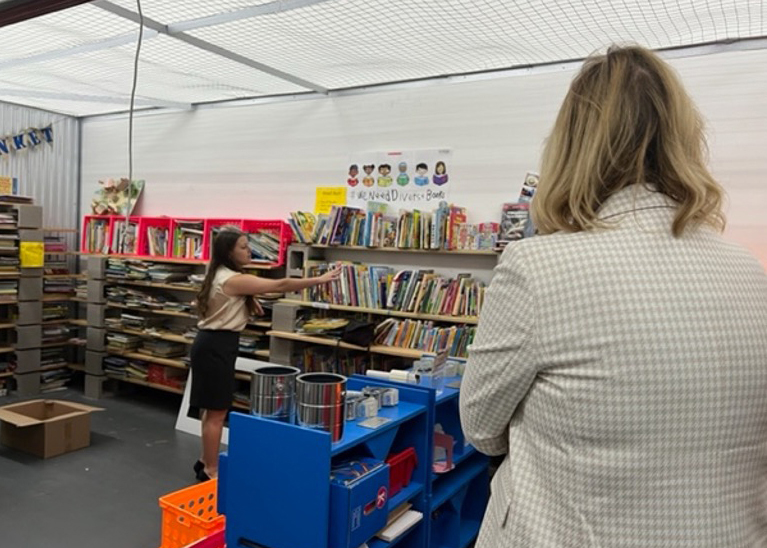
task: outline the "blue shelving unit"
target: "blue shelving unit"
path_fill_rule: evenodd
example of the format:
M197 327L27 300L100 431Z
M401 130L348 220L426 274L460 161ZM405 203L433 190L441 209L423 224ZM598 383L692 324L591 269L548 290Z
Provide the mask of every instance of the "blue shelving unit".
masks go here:
M429 520L429 534L425 546L431 548L464 548L476 539L489 497L489 478L488 473L489 459L467 443L460 424L459 403L459 389L446 387L451 384L460 382L461 377L445 378L445 387L439 395L434 389L419 386L415 388L427 392L429 400L428 414L429 432L433 432L435 425L440 424L445 432L454 438L453 458L454 469L441 475L429 470L430 481L427 487L426 514ZM411 385L362 377L368 385L388 386L414 388ZM429 464L433 459L433 440L429 441Z
M414 446L418 463L409 484L387 502L390 511L406 501L425 516L417 525L390 543L374 538L368 541L369 548L465 548L476 537L488 498L487 458L465 444L458 414L458 390L446 388L439 396L434 389L356 376L348 380L349 390L359 390L366 386L392 386L399 389L400 402L397 407L380 409L379 416L391 419L377 429L364 428L356 421L346 422L343 438L334 444L327 433L263 419L240 413L231 413L229 452L221 455L219 486L219 509L227 518L226 539L228 548L329 548L330 498L330 471L334 463L348 459L365 456L383 460L390 454ZM435 423L440 423L446 432L455 438L454 469L444 474L433 474L433 432Z

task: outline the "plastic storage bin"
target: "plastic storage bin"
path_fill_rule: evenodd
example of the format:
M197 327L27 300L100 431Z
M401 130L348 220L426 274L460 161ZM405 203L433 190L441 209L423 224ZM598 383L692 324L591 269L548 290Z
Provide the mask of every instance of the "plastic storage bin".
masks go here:
M217 513L217 479L205 482L182 489L159 498L159 504L163 511L162 522L162 543L160 548L182 548L199 540L207 538L224 529L226 517Z
M87 215L83 217L81 241L80 251L84 253L92 253L97 254L106 253L110 253L111 240L110 227L111 216L103 215L98 216L94 215Z
M278 237L280 241L278 256L278 260L272 264L276 266L280 266L284 264L288 247L292 239L292 233L288 224L281 220L244 220L242 224L242 230L246 233L256 233L262 231L267 231L272 233Z
M415 449L412 446L399 453L390 455L386 460L390 468L390 477L389 496L392 497L409 485L413 472L417 465L417 457Z
M210 218L204 220L203 256L203 259L208 260L212 257L212 247L214 238L213 233L214 230L225 226L231 226L241 230L242 230L243 219L218 219Z
M140 217L138 231L138 254L142 256L157 257L165 258L170 256L170 250L172 237L171 226L171 219L168 217ZM164 242L158 246L156 240L150 242L151 238L149 236L150 229L155 230L164 231L165 235Z

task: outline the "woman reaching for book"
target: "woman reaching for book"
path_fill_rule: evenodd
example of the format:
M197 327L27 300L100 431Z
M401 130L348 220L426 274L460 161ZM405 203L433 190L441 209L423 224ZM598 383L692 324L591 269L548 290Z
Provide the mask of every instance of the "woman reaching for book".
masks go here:
M198 323L199 330L191 349L191 360L192 380L190 406L201 410L202 428L202 457L195 464L194 469L199 481L217 477L219 448L225 417L233 401L235 378L235 362L238 355L240 333L246 326L251 315L260 315L264 312L254 297L259 294L293 292L309 287L329 282L339 277L341 269L334 269L318 277L300 278L266 279L243 273L243 267L251 263L251 254L246 235L238 230L227 228L219 233L213 242L212 256L202 287L197 297Z

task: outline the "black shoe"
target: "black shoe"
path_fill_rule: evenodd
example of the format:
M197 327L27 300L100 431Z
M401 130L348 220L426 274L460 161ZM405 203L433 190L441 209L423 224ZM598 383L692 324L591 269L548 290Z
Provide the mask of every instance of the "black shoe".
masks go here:
M198 481L203 482L208 481L211 479L208 475L203 469L198 472L196 476Z
M201 460L197 460L194 465L193 468L196 476L198 474L203 470L204 470L204 464Z

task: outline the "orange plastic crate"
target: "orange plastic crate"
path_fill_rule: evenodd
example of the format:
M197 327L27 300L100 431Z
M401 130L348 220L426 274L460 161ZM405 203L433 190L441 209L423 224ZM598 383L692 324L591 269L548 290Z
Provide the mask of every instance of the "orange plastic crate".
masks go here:
M163 511L162 524L162 543L160 548L181 548L224 529L225 525L225 516L218 514L216 509L217 497L217 479L204 482L182 489L159 498L159 504Z

